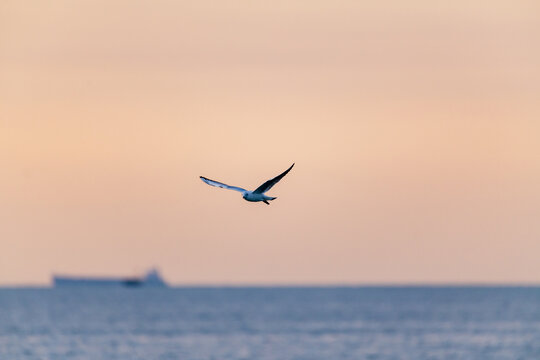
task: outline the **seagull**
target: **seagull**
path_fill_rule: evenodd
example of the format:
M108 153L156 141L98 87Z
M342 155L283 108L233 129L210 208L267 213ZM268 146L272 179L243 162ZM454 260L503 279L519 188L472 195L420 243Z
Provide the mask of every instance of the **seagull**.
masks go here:
M244 200L252 202L259 202L261 201L268 205L269 205L269 201L276 199L276 197L270 197L264 194L268 191L277 183L292 169L295 164L293 163L288 169L279 175L265 182L253 191L249 191L245 189L239 187L226 185L226 184L200 176L201 180L209 185L217 187L236 191L241 192Z

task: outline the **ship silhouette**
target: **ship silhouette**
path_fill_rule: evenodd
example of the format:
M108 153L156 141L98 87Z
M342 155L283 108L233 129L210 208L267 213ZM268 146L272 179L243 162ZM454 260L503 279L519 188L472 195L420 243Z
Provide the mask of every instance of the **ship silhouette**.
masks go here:
M60 287L88 286L107 287L159 287L164 288L168 286L159 273L157 269L153 268L148 271L144 276L138 277L100 277L80 276L58 275L53 275L53 285L55 288Z

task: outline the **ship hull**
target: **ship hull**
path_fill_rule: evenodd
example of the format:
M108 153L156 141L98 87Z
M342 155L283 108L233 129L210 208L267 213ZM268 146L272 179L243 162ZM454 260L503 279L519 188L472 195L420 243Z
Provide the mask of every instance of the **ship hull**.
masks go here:
M65 276L57 275L53 276L53 285L55 288L62 287L163 287L167 287L167 285L156 270L152 270L147 273L145 277L128 277L124 278L112 277L87 277Z

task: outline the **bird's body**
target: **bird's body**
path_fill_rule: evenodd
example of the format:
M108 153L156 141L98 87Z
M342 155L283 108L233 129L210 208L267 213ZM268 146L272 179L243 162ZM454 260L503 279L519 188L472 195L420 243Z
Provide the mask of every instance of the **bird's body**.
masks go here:
M243 195L244 200L252 202L269 201L276 199L276 197L271 197L267 196L264 194L256 193L248 191Z
M276 197L271 197L264 194L269 190L287 174L291 170L294 165L294 162L288 169L281 174L267 181L260 186L256 190L251 191L238 187L226 185L226 184L200 176L201 180L209 185L226 189L233 190L237 191L242 193L243 199L250 202L263 202L269 205L269 201L276 199Z

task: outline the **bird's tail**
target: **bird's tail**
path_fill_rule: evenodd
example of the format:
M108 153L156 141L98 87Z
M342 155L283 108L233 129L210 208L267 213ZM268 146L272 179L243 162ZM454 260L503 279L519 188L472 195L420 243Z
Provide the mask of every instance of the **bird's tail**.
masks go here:
M277 199L277 197L271 197L267 199L267 200L271 201Z

